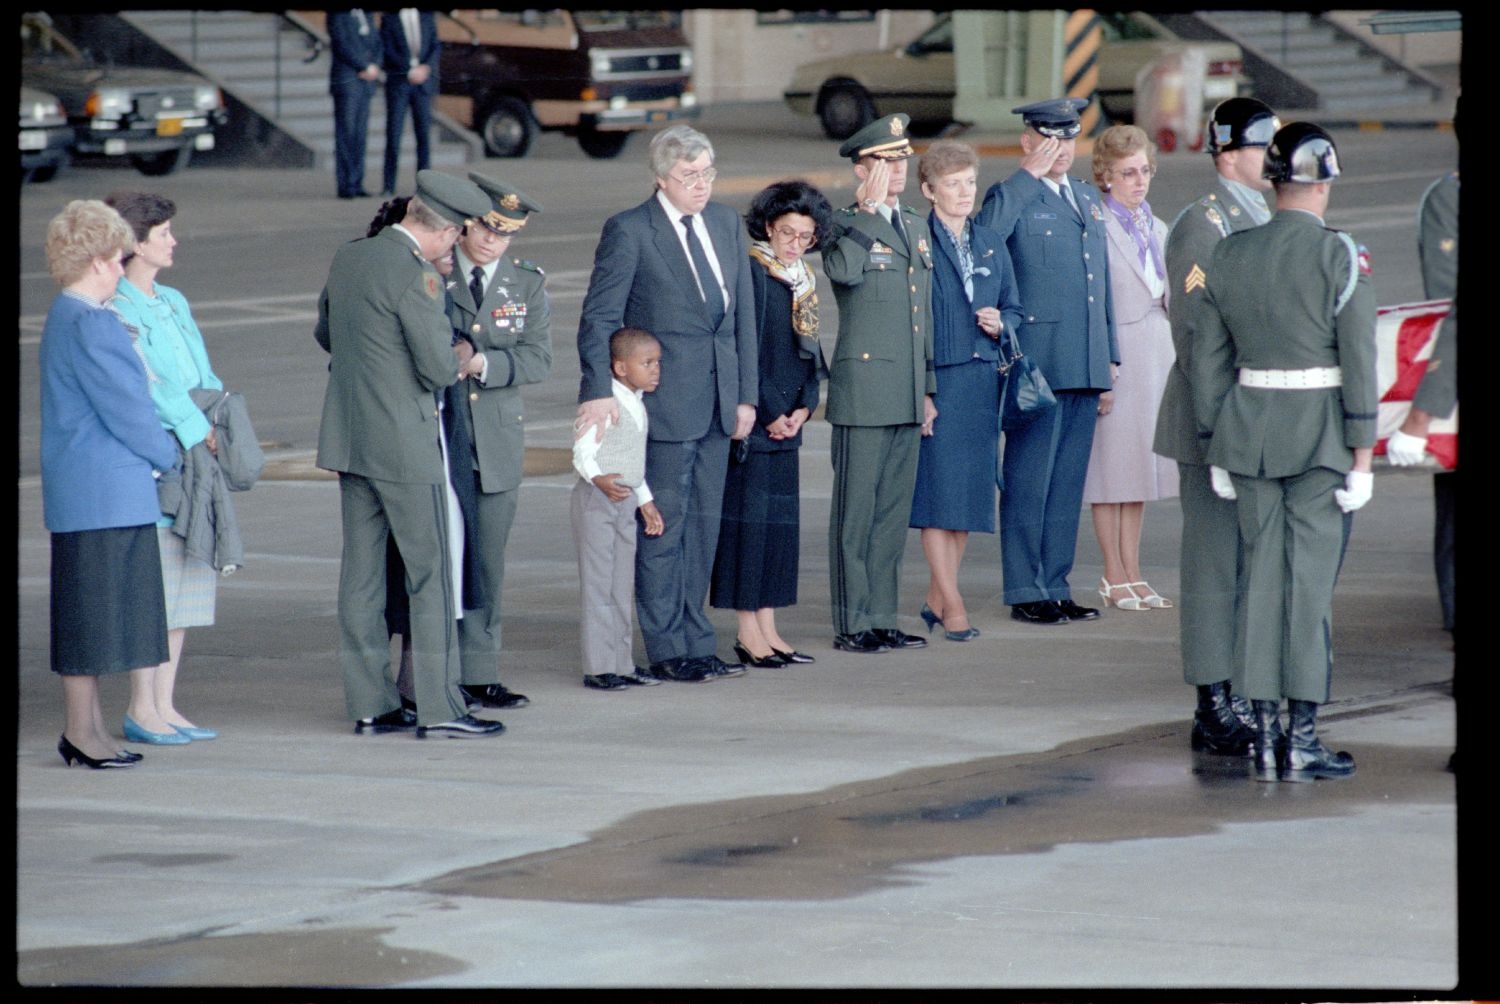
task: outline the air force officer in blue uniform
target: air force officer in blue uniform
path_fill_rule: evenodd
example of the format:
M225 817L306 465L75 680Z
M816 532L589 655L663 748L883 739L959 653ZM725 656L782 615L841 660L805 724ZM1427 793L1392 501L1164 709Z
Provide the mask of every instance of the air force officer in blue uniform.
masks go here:
M1017 333L1021 350L1037 363L1055 393L1058 404L1022 429L1006 432L1000 514L1004 597L1014 619L1048 625L1098 617L1098 611L1073 603L1067 579L1073 564L1084 483L1101 392L1110 389L1119 359L1108 277L1105 214L1097 188L1066 173L1072 162L1084 99L1056 99L1012 109L1024 120L1021 166L1011 177L990 187L976 221L1004 237L1015 269L1024 318Z
M361 9L329 12L327 23L330 45L330 92L334 101L336 184L338 197L347 199L367 196L363 186L367 145L368 118L372 99L380 80L384 46L372 15Z

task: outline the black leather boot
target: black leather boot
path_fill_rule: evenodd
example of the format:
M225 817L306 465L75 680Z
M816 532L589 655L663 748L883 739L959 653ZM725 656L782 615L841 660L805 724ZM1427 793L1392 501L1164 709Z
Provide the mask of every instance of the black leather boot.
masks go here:
M1285 755L1286 741L1279 718L1280 701L1258 700L1252 702L1256 725L1251 751L1253 760L1252 769L1256 780L1267 782L1278 781Z
M1195 714L1190 738L1192 751L1236 757L1247 755L1254 734L1242 724L1233 713L1230 703L1230 686L1227 681L1197 686L1198 704Z
M1323 778L1337 779L1351 776L1355 770L1354 760L1349 753L1341 751L1336 753L1328 749L1316 735L1315 726L1317 704L1309 701L1289 700L1290 736L1283 779L1287 781L1302 782Z

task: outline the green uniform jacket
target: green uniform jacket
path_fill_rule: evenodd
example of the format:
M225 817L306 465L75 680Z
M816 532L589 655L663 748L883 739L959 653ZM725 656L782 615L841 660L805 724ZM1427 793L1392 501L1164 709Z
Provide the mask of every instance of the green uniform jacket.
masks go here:
M349 242L337 250L320 302L315 339L331 356L316 462L320 468L400 483L441 484L444 474L438 435L438 411L433 391L456 381L459 366L451 345L451 327L444 313L444 283L435 270L423 260L411 239L389 226L374 237Z
M1273 479L1293 476L1321 466L1345 474L1352 466L1352 448L1374 446L1379 392L1376 377L1375 296L1359 252L1348 235L1326 228L1316 216L1300 210L1280 210L1266 225L1226 237L1215 249L1208 272L1204 309L1196 315L1195 348L1188 374L1200 431L1213 435L1206 460L1239 475ZM1342 369L1342 387L1308 390L1249 388L1237 384L1237 368L1296 370L1333 365Z
M919 424L923 417L923 396L935 393L930 295L932 259L926 220L903 205L902 223L914 246L910 252L891 224L877 213L863 213L850 206L835 213L843 231L834 247L823 253L824 271L833 286L839 313L839 334L830 371L826 416L830 423L853 426Z
M550 305L545 288L545 274L535 263L517 258L501 258L482 304L475 306L465 278L454 273L450 296L449 318L455 331L469 339L477 351L485 354L488 362L487 384L470 379L463 383L470 410L472 434L484 493L514 490L522 481L524 408L519 387L544 381L551 369Z
M1207 438L1200 438L1188 377L1195 344L1194 314L1202 309L1204 285L1213 250L1223 236L1255 227L1254 219L1228 186L1220 182L1211 193L1185 208L1172 224L1163 255L1167 273L1169 319L1176 356L1162 395L1152 452L1186 463L1206 466Z
M1429 299L1454 298L1455 302L1440 328L1437 342L1413 401L1413 406L1436 416L1448 416L1457 402L1457 307L1456 300L1459 262L1458 234L1460 185L1458 176L1455 172L1436 181L1424 195L1419 212L1419 250L1425 294Z

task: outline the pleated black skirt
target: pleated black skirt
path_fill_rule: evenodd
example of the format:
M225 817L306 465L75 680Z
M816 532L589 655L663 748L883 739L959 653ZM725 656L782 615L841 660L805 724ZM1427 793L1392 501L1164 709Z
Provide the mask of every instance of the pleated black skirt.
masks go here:
M55 533L51 537L51 669L63 675L101 675L157 665L168 660L166 614L160 554L155 525Z
M719 538L711 582L710 603L714 608L744 610L790 606L796 604L799 542L799 501L798 450L749 453L745 461L729 463Z

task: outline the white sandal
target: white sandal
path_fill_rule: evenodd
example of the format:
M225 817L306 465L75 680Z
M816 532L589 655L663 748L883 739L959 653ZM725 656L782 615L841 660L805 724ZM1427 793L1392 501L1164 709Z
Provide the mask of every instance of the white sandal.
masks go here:
M1128 611L1146 611L1149 607L1147 601L1138 596L1130 586L1134 585L1127 583L1111 585L1106 579L1101 578L1101 587L1098 592L1105 607L1114 606L1118 609ZM1126 598L1115 599L1112 595L1114 589L1125 589L1130 595Z
M1141 587L1144 594L1141 598L1146 605L1152 608L1161 609L1173 608L1175 605L1173 601L1160 595L1145 582L1141 581L1126 584L1134 594L1134 587Z

